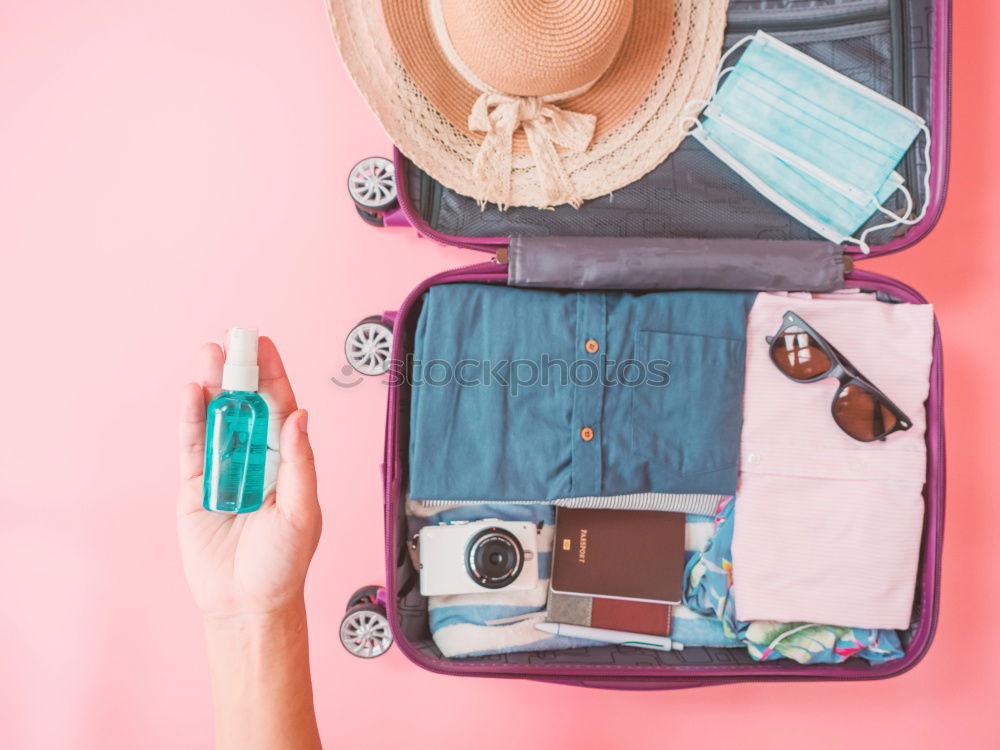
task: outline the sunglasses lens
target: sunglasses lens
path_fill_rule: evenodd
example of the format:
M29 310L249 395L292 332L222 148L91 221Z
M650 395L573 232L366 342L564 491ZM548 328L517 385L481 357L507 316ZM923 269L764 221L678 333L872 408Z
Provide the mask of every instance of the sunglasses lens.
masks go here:
M883 436L896 427L897 419L894 413L884 404L879 396L860 385L850 384L839 389L833 408L834 418L838 425L851 437L861 441L873 441Z
M771 357L778 368L786 375L796 380L806 381L817 377L831 370L832 365L828 356L810 334L798 328L789 328L784 331L771 342Z

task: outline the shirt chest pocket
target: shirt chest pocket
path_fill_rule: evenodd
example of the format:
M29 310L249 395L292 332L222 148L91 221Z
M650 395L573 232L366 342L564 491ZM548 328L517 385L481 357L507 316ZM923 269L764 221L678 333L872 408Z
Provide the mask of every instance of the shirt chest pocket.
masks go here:
M690 476L734 468L738 466L745 359L745 341L721 337L641 330L636 333L635 349L637 361L645 368L645 376L632 392L632 449L636 454L678 475Z

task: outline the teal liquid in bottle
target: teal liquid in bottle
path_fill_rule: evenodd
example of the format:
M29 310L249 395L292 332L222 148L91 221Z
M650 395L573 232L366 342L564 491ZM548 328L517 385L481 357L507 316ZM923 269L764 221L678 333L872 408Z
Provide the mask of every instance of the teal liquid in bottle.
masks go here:
M263 502L268 420L268 406L258 393L257 330L233 328L229 332L221 393L208 405L206 419L205 463L203 487L203 505L206 510L231 513L244 513L258 510Z

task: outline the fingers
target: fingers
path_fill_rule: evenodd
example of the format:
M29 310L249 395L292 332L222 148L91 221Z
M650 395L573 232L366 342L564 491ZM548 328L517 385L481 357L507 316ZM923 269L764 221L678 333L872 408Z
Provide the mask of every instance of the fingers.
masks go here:
M205 428L206 415L202 387L196 383L189 383L182 390L179 421L179 438L181 479L186 480L201 475L203 471Z
M317 484L313 453L307 432L308 416L304 410L296 410L286 419L280 433L280 461L278 469L275 499L279 509L290 518L306 521L314 512L318 511Z
M201 484L204 468L206 406L221 390L223 355L219 345L209 343L202 346L198 359L199 383L189 383L183 389L180 409L179 430L179 445L181 485L178 492L177 513L182 516L202 509L202 491Z
M268 446L272 449L278 449L279 437L282 426L286 419L297 407L296 400L279 354L272 340L264 336L259 338L258 347L259 393L268 405L269 416Z
M199 379L204 390L203 401L203 408L220 393L221 388L224 359L222 348L214 343L207 343L202 346L199 355Z
M201 503L199 488L199 481L203 473L205 440L205 414L204 391L198 383L189 383L183 388L180 408L178 437L179 441L180 475L182 482L178 502L180 513L200 508Z

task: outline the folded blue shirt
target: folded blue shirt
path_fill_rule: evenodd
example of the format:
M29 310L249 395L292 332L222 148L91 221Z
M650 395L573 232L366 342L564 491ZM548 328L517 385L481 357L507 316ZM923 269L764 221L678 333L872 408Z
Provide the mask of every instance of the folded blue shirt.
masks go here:
M410 433L410 497L419 500L540 500L650 492L734 494L736 486L744 375L746 316L756 295L736 292L662 292L641 294L531 290L479 284L452 284L432 287L424 297L414 339Z

